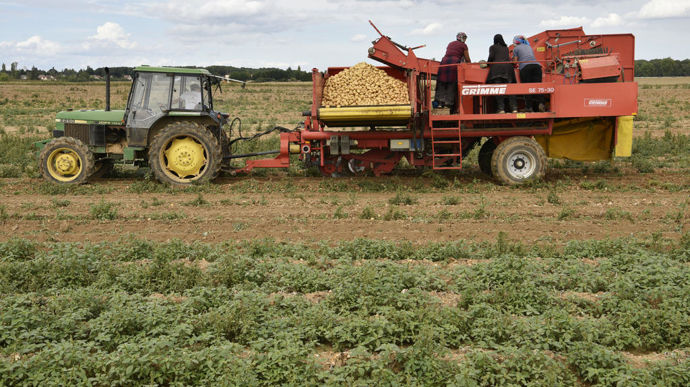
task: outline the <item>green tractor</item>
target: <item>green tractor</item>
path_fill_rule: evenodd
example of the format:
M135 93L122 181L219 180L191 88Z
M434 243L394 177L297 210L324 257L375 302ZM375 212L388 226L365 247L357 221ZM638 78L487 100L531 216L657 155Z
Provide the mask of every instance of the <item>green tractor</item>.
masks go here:
M90 178L104 175L117 163L136 165L149 165L158 181L172 185L186 185L211 181L219 174L224 157L227 153L228 138L223 128L230 116L213 110L212 86L220 82L220 78L203 69L195 69L141 66L134 69L133 83L125 110L110 110L110 76L106 67L106 97L105 110L71 110L59 112L56 117L56 126L51 139L38 142L40 171L47 181L64 184L82 184Z

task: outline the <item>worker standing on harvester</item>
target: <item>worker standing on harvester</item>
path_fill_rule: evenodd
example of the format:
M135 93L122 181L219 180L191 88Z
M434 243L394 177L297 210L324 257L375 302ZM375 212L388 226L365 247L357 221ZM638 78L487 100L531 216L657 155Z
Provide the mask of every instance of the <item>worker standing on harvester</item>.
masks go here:
M519 62L520 78L520 83L538 83L542 82L542 70L541 65L537 62L533 51L528 42L523 35L516 35L513 40L515 46L513 49L513 59ZM544 112L544 105L538 97L527 95L525 98L525 112L533 112L535 102L539 103L539 110Z
M459 32L456 36L456 40L448 44L446 52L441 62L437 76L437 81L434 105L440 107L451 107L451 113L455 113L457 109L455 105L458 92L457 85L457 66L444 66L463 62L470 63L470 59L467 45L465 43L467 36L464 32Z
M516 83L514 67L510 62L510 57L508 48L501 34L496 34L493 41L495 43L490 47L488 60L489 66L489 71L486 82L487 84L510 83ZM496 109L499 114L505 113L505 96L495 96L496 105ZM508 96L509 102L509 108L512 113L517 113L517 108L516 97L513 95ZM493 62L500 62L498 63L491 63Z

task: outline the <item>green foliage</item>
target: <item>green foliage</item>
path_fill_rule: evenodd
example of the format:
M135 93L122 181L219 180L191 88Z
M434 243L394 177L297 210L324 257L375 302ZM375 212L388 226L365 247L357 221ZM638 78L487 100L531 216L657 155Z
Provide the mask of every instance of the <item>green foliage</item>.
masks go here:
M47 195L58 195L62 196L67 195L78 195L99 194L103 194L111 192L112 188L104 185L84 185L62 184L57 184L45 181L32 188L36 193Z
M376 219L378 216L374 210L369 206L366 206L362 211L359 216L360 219Z
M8 219L9 219L9 215L7 211L6 207L4 204L0 204L0 221L4 222L5 221Z
M457 205L461 203L461 198L457 196L443 196L441 200L441 204L450 206Z
M198 196L194 199L190 201L183 203L186 206L192 206L196 207L203 206L208 206L211 204L205 199L204 199L202 194L198 192Z
M266 240L254 240L216 244L146 241L127 236L116 242L95 244L39 243L16 238L0 244L0 372L4 384L193 385L203 384L294 385L517 385L653 385L688 385L690 374L686 350L690 345L690 312L686 306L690 271L687 234L678 241L629 239L574 241L562 246L549 244L526 246L500 235L491 243L454 242L421 244L363 239L311 246ZM626 353L656 353L645 367L633 366Z
M568 355L568 361L575 369L579 376L585 382L598 385L614 385L625 384L629 379L630 368L625 362L621 355L596 344L595 343L577 343Z
M555 191L552 190L548 192L547 201L551 204L555 205L559 205L562 203L560 199Z
M607 209L604 215L605 219L610 220L626 219L627 220L634 223L634 219L632 215L629 211L622 210L618 208L610 208L608 209Z
M611 186L609 184L606 180L601 180L601 179L594 182L588 181L583 181L580 185L581 188L587 190L611 190Z
M652 137L650 132L646 132L643 136L634 138L632 151L634 155L645 157L661 157L686 156L690 151L690 136L681 133L675 134L667 130L663 137Z
M51 204L55 207L57 208L61 208L69 206L71 203L71 201L67 199L65 199L51 198Z
M653 161L643 157L635 156L631 158L632 165L638 172L643 173L653 173L655 169Z
M333 215L333 218L336 219L345 219L349 217L349 214L345 212L342 205L340 207L339 205Z
M690 75L690 60L687 59L683 60L675 60L671 58L645 60L643 59L635 60L635 75L639 77L653 77L676 76L686 76Z
M118 216L117 207L116 209L117 203L106 202L103 198L99 202L91 205L89 211L90 215L93 219L100 220L115 220Z
M387 214L384 214L383 219L387 221L407 219L407 215L404 212L397 209L392 206L388 208Z
M20 136L2 133L0 136L0 154L2 154L2 164L0 164L0 177L21 177L25 170L35 166L37 162L34 156L33 144L37 141L41 140L45 137L33 136Z
M574 216L575 212L574 209L568 207L564 207L559 213L557 217L558 220L565 220L569 219Z
M411 205L416 204L418 203L418 199L410 195L410 194L399 191L398 191L394 197L389 199L389 203L393 205Z

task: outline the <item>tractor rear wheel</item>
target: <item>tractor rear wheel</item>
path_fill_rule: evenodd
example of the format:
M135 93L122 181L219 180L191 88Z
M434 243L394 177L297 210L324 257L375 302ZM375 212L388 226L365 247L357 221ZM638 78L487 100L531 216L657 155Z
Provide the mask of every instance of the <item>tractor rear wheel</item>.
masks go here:
M493 139L489 138L484 143L481 147L478 154L478 162L480 169L483 173L488 175L492 175L491 166L491 159L494 152L497 146Z
M516 185L535 180L543 177L546 170L547 158L541 146L533 139L529 137L517 136L508 139L502 142L498 145L493 153L491 160L491 169L493 174L501 183L509 185Z
M148 154L149 164L158 180L163 183L180 186L208 182L217 177L221 167L222 151L217 138L203 126L193 122L183 121L170 124L156 134L150 145Z
M60 137L54 139L45 145L41 151L39 157L39 166L41 173L45 179L51 182L63 184L84 184L94 171L94 158L93 154L84 143L75 138L69 137Z

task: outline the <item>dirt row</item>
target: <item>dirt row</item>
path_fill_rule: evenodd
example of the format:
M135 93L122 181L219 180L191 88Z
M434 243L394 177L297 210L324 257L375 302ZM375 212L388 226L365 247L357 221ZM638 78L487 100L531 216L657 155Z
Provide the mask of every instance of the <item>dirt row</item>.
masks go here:
M115 241L128 234L155 241L164 241L176 238L186 241L220 242L227 240L270 238L282 241L313 243L323 240L346 240L357 238L408 240L415 242L465 240L495 240L501 231L511 239L525 242L615 238L629 236L648 237L654 234L676 239L688 230L690 177L675 173L652 175L635 174L601 179L580 178L565 185L528 189L517 189L485 183L475 192L465 193L449 188L440 190L431 188L425 192L400 192L414 202L408 205L396 205L389 203L398 193L392 189L381 192L357 192L359 178L339 179L339 183L352 184L353 192L323 192L323 184L328 178L292 178L288 177L220 179L210 193L130 193L137 179L103 179L92 184L110 192L105 194L67 195L26 194L43 182L36 178L5 181L0 195L4 208L4 219L0 221L0 240L19 237L42 241ZM110 204L111 220L99 219L93 208L103 203ZM603 181L615 190L582 188L583 182ZM396 176L396 181L402 186L413 186L419 178ZM256 189L242 192L232 188L249 181ZM673 184L674 190L655 189L659 182ZM292 190L271 189L266 187L285 187L291 180L296 182Z

